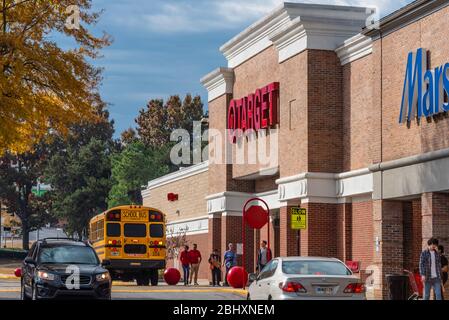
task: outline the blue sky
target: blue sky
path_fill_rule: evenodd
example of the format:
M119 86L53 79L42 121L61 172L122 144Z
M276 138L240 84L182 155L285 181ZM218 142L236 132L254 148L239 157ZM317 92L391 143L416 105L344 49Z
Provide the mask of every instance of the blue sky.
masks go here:
M206 104L208 95L198 80L205 74L220 66L226 66L226 61L217 48L249 25L280 4L282 0L98 0L93 0L94 10L105 10L94 32L105 31L113 37L115 43L103 51L103 58L94 63L104 68L104 80L101 91L104 100L111 104L110 113L116 124L116 136L129 127L134 127L134 120L139 110L145 106L147 101L153 98L165 98L172 94L200 94ZM411 0L392 1L388 0L322 0L318 3L349 5L378 6L381 17L411 2ZM289 1L293 2L310 2L317 3L317 1Z

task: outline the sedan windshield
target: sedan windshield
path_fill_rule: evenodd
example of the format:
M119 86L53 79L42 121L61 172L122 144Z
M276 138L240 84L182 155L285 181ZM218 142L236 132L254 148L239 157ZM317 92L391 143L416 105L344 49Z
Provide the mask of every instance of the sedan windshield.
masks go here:
M284 274L305 275L324 275L343 276L352 275L351 271L343 264L339 262L327 261L284 261L282 265L282 270Z
M47 247L42 249L39 256L39 262L42 264L91 264L95 265L99 263L96 255L93 249L89 247L75 246L56 246L54 247Z

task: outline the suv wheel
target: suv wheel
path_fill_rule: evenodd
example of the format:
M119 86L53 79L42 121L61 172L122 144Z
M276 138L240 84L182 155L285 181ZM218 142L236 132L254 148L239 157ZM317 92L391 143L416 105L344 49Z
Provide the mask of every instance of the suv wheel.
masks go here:
M24 283L23 282L23 278L21 281L21 300L30 300L30 297L26 294L25 289Z
M32 296L31 300L38 300L37 289L37 287L34 283L32 286Z

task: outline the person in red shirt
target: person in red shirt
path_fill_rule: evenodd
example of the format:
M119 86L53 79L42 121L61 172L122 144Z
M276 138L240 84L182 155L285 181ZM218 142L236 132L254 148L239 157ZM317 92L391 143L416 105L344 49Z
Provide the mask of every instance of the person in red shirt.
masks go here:
M183 250L180 255L180 260L182 265L184 278L183 276L184 281L184 285L187 286L188 285L190 269L190 263L189 250L189 246L185 245Z
M192 280L194 280L194 285L198 286L198 275L199 267L201 263L202 259L201 254L199 250L197 250L197 244L193 244L193 249L188 252L188 254L191 266L190 280L190 284L192 284Z

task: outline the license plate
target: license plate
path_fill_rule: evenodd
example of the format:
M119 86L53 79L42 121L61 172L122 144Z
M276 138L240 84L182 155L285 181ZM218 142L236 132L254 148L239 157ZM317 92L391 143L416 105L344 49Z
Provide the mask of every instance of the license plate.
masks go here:
M121 254L118 252L111 252L111 256L118 256Z
M333 295L333 288L329 287L318 287L316 290L317 294L324 295Z

